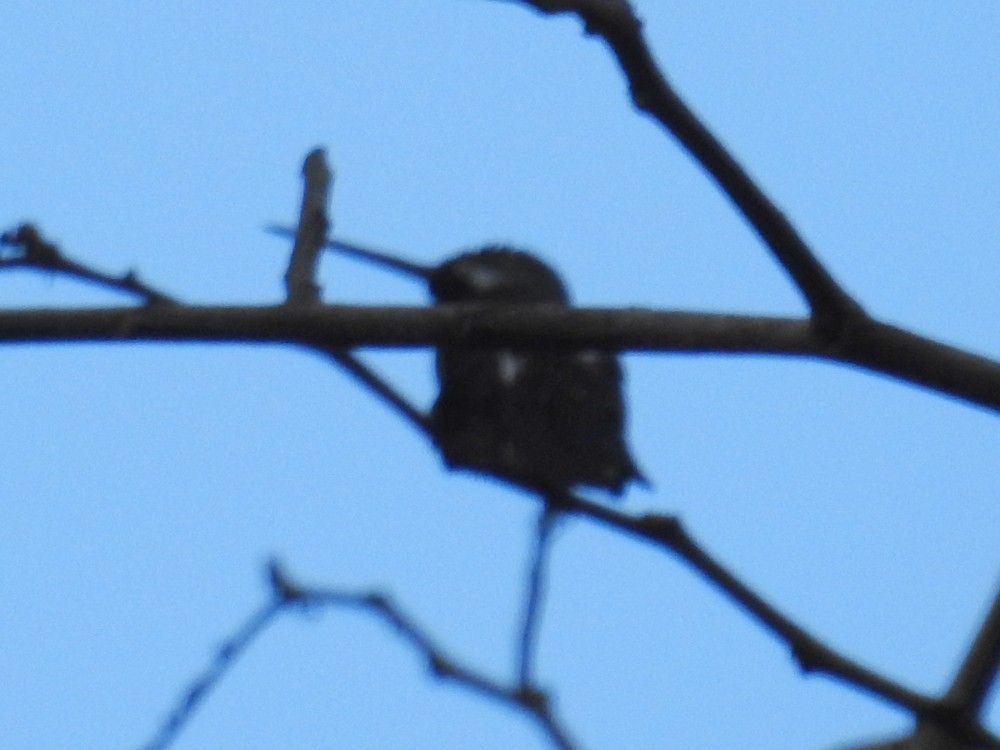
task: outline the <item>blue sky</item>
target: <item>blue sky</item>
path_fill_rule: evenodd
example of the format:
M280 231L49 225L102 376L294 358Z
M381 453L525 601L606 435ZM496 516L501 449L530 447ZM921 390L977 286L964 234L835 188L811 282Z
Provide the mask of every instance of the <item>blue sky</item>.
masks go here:
M541 18L515 4L483 0L344 0L334 3L3 3L4 106L0 108L0 226L33 219L70 254L114 272L130 269L186 301L208 304L276 303L288 248L260 227L295 218L305 152L324 144L336 169L335 232L430 263L485 241L507 241L539 252L563 272L580 304L789 315L805 312L792 286L723 197L673 141L630 107L623 82L605 49L570 18ZM2 348L0 504L0 739L6 748L139 747L220 643L266 596L260 566L276 554L305 582L386 590L455 655L499 676L510 674L534 505L499 486L446 471L423 439L323 360L286 346L21 345ZM656 486L628 494L624 508L676 513L704 544L783 610L836 647L918 690L945 687L998 584L997 416L879 376L825 363L758 357L662 355L627 356L631 446ZM794 221L835 275L874 315L987 356L1000 357L998 266L1000 145L1000 7L993 3L645 3L637 3L657 56L682 94ZM673 559L602 530L571 522L558 533L538 671L581 747L827 747L905 729L904 715L825 679L800 676L785 649ZM326 611L284 619L246 656L181 737L176 748L363 747L547 747L525 719L429 678L423 664L382 626L356 613ZM426 294L406 280L333 257L321 269L328 301L422 304ZM65 280L12 272L0 277L3 307L121 304L121 298ZM365 356L423 405L434 396L429 352L372 352Z

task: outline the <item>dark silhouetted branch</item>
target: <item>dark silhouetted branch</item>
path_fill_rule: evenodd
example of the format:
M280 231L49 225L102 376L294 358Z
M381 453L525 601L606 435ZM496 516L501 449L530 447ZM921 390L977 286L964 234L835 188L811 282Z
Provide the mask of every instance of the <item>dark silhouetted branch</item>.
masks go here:
M66 257L55 244L44 239L39 229L31 224L23 224L15 229L0 235L0 269L26 268L62 274L117 291L139 296L148 305L176 304L176 300L140 281L134 271L118 276L107 274ZM14 253L6 258L3 247L14 248Z
M973 716L980 716L986 699L995 683L1000 662L1000 591L994 598L993 603L944 698L946 702Z
M352 375L391 408L427 437L432 437L430 421L426 414L414 406L380 376L351 353L344 349L317 347L311 347L317 351L331 358L341 367Z
M863 309L836 281L815 255L785 216L765 194L721 143L693 113L671 86L656 62L643 34L642 24L628 2L621 0L514 0L544 13L572 12L580 17L588 33L601 37L610 47L629 83L631 97L637 107L661 123L695 158L714 179L757 232L792 279L809 305L818 332L825 338L835 338L844 323L866 316Z
M279 612L292 600L277 597L253 613L247 620L219 649L211 663L202 674L195 678L183 694L175 707L151 740L142 746L142 750L164 750L170 746L193 717L195 712L208 698L212 691L229 671L240 656L245 653L275 619Z
M302 171L304 182L302 205L298 227L294 230L283 229L280 235L294 239L294 244L286 276L287 300L288 305L297 307L314 305L319 302L321 289L315 278L317 261L327 243L327 233L332 227L332 221L328 214L329 197L332 173L326 163L325 152L321 149L315 149L306 156ZM430 424L426 415L411 404L380 376L344 347L318 344L310 347L330 358L424 434L430 435Z
M285 279L288 303L306 303L317 302L320 297L320 288L315 279L317 262L325 243L329 225L327 213L330 186L333 176L327 164L324 149L316 148L308 154L303 165L304 190L299 222L294 245Z
M554 745L562 750L571 750L575 747L568 735L552 714L547 696L542 692L525 689L521 686L506 687L501 683L457 662L434 643L430 636L385 595L377 593L349 593L336 590L313 588L292 584L299 596L297 600L305 604L360 609L384 621L406 642L425 658L435 676L452 681L495 701L528 713L544 731Z
M518 666L519 682L523 688L529 689L532 684L532 672L541 616L541 608L544 601L545 584L547 579L547 564L552 541L552 533L558 521L558 513L547 504L542 508L536 527L535 543L529 571L525 609L518 652Z
M633 517L602 505L569 495L559 498L558 508L563 514L584 516L614 529L647 541L675 554L702 575L767 629L787 644L803 671L825 674L867 692L911 713L920 720L942 728L955 737L975 743L979 747L1000 749L1000 740L984 728L975 717L957 707L948 700L929 697L905 687L837 652L790 619L739 579L689 536L678 519L672 516L652 515Z
M165 342L272 343L303 344L318 349L368 346L389 347L417 347L445 344L589 347L622 351L789 355L842 362L906 381L1000 412L1000 363L873 320L849 326L841 342L834 344L818 341L808 321L802 319L629 309L560 308L542 305L512 306L510 310L458 305L440 305L432 308L364 307L329 305L290 305L247 307L204 307L175 305L142 308L0 311L0 342Z
M273 598L251 616L223 645L207 669L193 681L153 740L144 746L144 750L163 750L170 745L236 660L248 650L282 611L293 607L308 608L319 606L361 610L389 625L398 636L424 658L435 676L453 682L500 704L526 713L538 724L554 747L564 750L574 750L575 745L552 712L548 697L544 692L521 685L508 686L458 662L437 645L429 635L385 595L374 592L357 593L325 588L307 587L291 579L277 562L271 562L266 570Z

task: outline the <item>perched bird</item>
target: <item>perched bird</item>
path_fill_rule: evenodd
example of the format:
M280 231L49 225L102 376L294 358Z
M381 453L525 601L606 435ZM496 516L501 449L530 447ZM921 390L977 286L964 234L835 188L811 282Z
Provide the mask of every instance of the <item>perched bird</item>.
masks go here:
M621 390L622 372L615 354L595 349L566 350L468 345L464 346L439 346L436 353L436 369L440 390L430 414L431 433L448 466L489 473L543 492L565 491L579 485L602 488L618 496L630 480L645 482L624 441L625 411ZM501 246L491 246L458 255L437 266L423 266L341 241L330 241L330 248L425 280L436 304L469 303L496 305L527 303L571 304L565 287L554 270L531 254Z

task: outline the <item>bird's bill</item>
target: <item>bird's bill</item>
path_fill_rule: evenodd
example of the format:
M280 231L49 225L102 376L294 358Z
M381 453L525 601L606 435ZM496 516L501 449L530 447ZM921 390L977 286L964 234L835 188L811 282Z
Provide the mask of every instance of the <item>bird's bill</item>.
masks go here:
M386 253L370 249L354 243L338 239L330 239L324 243L324 248L332 250L396 270L406 274L426 280L430 279L433 268L408 261ZM295 239L297 232L287 227L274 224L266 226L266 231L275 235Z

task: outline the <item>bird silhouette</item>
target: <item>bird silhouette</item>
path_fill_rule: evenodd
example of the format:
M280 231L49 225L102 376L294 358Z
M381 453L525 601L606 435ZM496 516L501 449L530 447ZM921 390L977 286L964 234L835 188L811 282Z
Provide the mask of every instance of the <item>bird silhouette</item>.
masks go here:
M622 370L615 354L597 349L555 349L470 345L439 346L435 352L439 392L429 415L430 431L448 466L487 473L545 493L567 491L579 485L601 488L619 496L630 481L646 482L624 443L625 409L622 393ZM424 266L337 239L327 245L337 252L372 262L425 281L436 304L476 303L486 305L542 303L570 306L567 290L556 271L532 254L495 244L455 256L437 266Z

